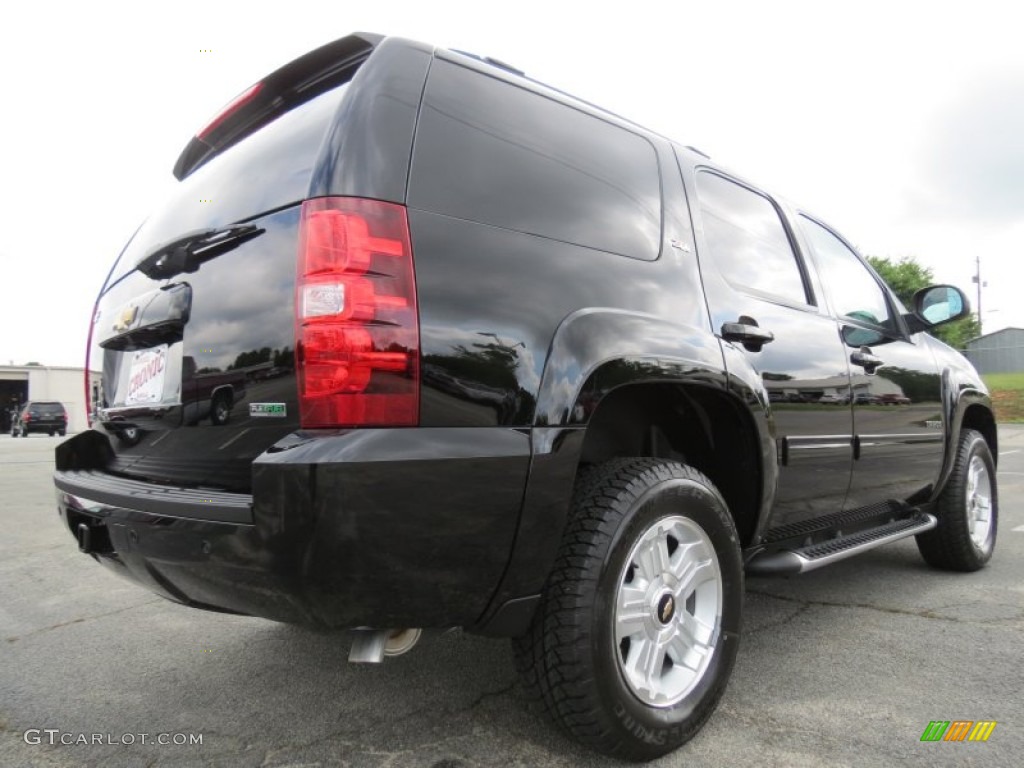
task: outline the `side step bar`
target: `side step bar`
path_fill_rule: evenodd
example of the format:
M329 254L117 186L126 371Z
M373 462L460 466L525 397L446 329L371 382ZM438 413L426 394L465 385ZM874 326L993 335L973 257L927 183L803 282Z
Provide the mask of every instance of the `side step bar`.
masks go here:
M937 519L931 513L917 512L911 517L897 520L875 528L794 549L765 553L754 557L746 566L746 572L752 575L779 575L801 573L817 569L876 547L930 530L937 525Z

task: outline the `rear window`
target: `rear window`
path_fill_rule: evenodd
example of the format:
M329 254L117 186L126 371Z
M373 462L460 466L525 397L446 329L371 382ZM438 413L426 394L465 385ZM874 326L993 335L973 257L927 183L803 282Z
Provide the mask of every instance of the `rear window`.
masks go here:
M139 229L125 248L107 283L109 287L131 271L140 261L159 247L194 231L224 227L303 200L307 195L313 170L323 141L349 84L346 83L289 111L212 159L176 185L158 206L155 212Z
M35 403L30 406L30 413L37 414L43 416L49 416L62 415L64 412L64 407L59 403Z
M640 135L549 98L445 61L435 61L430 73L417 135L409 198L409 206L645 260L656 259L660 250L662 204L657 156L653 145Z

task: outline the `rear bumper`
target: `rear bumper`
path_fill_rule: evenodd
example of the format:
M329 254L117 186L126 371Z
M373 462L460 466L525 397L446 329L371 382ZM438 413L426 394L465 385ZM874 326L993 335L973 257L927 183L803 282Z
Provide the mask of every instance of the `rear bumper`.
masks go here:
M111 475L90 464L89 456L102 463L102 436L84 432L61 445L55 479L60 516L69 530L102 565L160 595L187 605L321 627L418 627L471 626L482 615L506 567L516 530L529 461L529 435L521 430L470 429L363 430L316 435L293 435L272 447L252 464L252 495L171 487Z
M66 431L67 425L65 421L55 422L46 422L36 421L26 424L22 424L20 429L29 434L34 433L53 433Z

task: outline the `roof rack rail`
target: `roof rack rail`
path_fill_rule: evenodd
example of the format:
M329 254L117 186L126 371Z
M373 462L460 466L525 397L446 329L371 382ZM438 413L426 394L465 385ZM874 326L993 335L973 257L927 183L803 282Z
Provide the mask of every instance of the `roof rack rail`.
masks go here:
M454 52L488 64L517 75L526 77L525 71L519 69L507 63L495 58L487 56L482 56L466 51L455 49L450 49Z

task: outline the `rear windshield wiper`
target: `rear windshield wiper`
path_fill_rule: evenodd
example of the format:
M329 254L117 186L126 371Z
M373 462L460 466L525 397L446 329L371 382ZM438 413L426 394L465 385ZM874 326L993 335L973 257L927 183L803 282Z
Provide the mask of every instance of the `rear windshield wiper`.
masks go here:
M264 233L265 229L252 225L240 225L226 228L199 230L159 247L139 262L134 268L151 278L157 279L173 277L183 273L195 273L201 264L223 254Z

